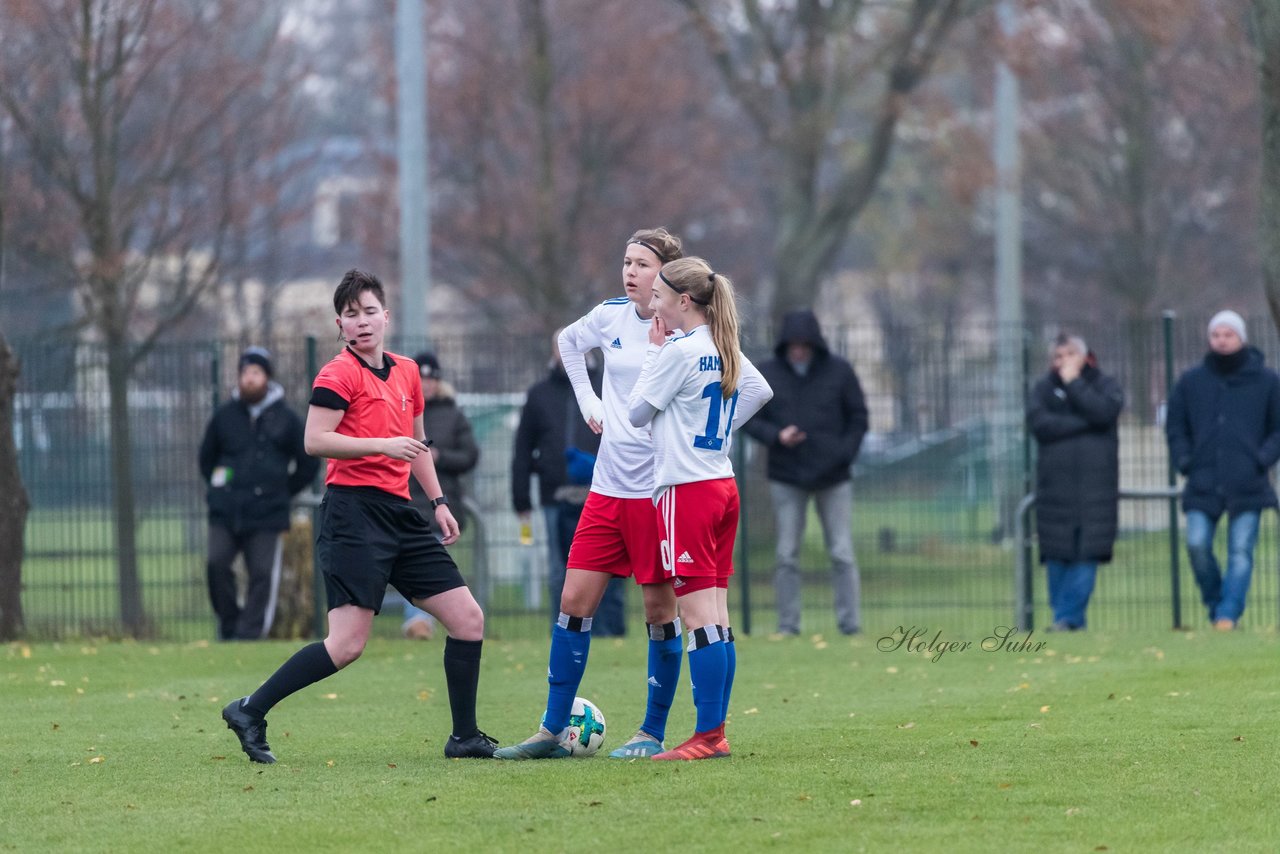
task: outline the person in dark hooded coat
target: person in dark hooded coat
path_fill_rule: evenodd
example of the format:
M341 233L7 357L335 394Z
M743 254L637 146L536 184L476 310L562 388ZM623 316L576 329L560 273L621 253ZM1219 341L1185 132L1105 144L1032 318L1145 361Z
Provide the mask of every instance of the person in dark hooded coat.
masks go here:
M1265 366L1262 352L1248 345L1244 319L1232 310L1217 313L1208 324L1209 350L1202 363L1183 373L1169 397L1166 431L1171 458L1178 471L1186 476L1182 502L1187 522L1186 544L1192 569L1211 621L1218 630L1234 630L1243 612L1251 578L1261 510L1277 506L1277 497L1270 479L1270 471L1280 457L1280 376ZM1228 556L1225 576L1212 552L1216 526L1224 512L1228 517Z
M784 315L774 357L758 366L775 395L742 429L769 449L767 470L777 527L775 586L779 634L797 635L801 627L801 578L798 562L809 500L815 501L832 567L837 626L844 635L860 632L860 580L852 542L853 497L851 471L868 427L868 413L858 377L848 361L830 352L813 311L801 309Z
M456 517L460 532L465 530L467 515L464 511L463 477L475 469L479 462L480 452L471 423L458 405L456 389L444 379L440 361L434 351L422 351L413 358L418 367L424 402L423 421L439 484L444 493L459 509ZM435 621L428 613L405 600L401 633L409 639L428 640L434 636ZM441 535L430 499L416 478L410 477L410 500L437 536Z
M1117 509L1119 488L1118 421L1125 399L1119 382L1100 371L1080 336L1059 335L1052 350L1052 369L1033 387L1027 414L1028 426L1037 442L1036 519L1040 561L1046 565L1054 630L1063 631L1085 629L1087 604L1094 589L1098 565L1111 561L1117 530Z

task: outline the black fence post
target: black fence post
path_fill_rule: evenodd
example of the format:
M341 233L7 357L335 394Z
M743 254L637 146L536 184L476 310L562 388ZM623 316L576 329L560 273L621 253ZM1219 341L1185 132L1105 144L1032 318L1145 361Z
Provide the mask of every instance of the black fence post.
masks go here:
M749 509L748 491L742 486L746 473L745 445L741 440L746 438L740 433L736 438L740 440L735 449L735 470L738 479L740 496L745 500L740 501L739 536L738 547L737 586L741 593L742 622L741 627L743 634L749 636L752 629L750 584L749 553L748 541L750 528L748 519Z
M1025 621L1025 626L1018 626L1029 632L1034 631L1034 571L1033 554L1029 532L1024 530L1024 534L1014 546L1022 549L1024 573L1022 580L1024 600L1020 605ZM1032 446L1030 432L1027 427L1027 422L1024 417L1019 424L1022 434L1023 496L1033 495ZM1021 386L1025 400L1029 394L1031 370L1031 337L1025 329L1023 335ZM1020 504L1018 521L1026 525L1026 520L1022 518L1022 514L1031 512L1032 507L1029 503L1025 509Z
M1020 501L1014 513L1015 557L1015 609L1014 619L1016 629L1029 633L1034 630L1034 607L1032 591L1033 575L1031 560L1032 554L1029 542L1028 518L1036 500L1035 494L1029 491Z
M317 557L317 551L313 546L312 552L313 572L312 577L314 609L313 620L313 636L322 639L326 634L327 599L325 595L322 574ZM306 359L308 387L313 386L318 370L318 348L316 336L306 336ZM312 526L313 544L319 532L320 520L320 512L319 501L312 507ZM316 475L316 482L313 486L317 493L322 491L322 475L324 465Z
M1176 493L1169 498L1169 539L1172 621L1172 628L1177 630L1182 628L1180 598L1179 533L1178 503ZM1166 421L1168 416L1167 407L1174 383L1173 346L1173 322L1176 315L1172 310L1165 310L1162 315L1165 373L1164 413ZM1170 453L1167 470L1167 483L1171 490L1175 490L1177 483L1177 472L1175 463Z

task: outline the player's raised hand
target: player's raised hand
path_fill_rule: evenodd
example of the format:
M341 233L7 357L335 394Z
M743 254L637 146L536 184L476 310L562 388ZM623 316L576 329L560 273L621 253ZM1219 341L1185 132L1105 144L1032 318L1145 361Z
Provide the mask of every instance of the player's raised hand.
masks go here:
M429 452L426 444L411 437L405 436L386 438L381 454L393 459L412 462L420 454Z
M666 341L670 333L661 317L655 314L648 333L649 342L659 346L663 345Z

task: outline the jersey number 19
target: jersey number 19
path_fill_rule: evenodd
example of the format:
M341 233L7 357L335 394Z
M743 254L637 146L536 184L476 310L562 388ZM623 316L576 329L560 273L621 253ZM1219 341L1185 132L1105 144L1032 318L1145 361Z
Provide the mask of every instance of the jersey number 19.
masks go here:
M698 449L720 451L730 432L737 401L739 394L737 390L727 401L723 396L721 382L714 382L707 385L703 390L701 397L708 400L709 408L704 434L693 437L693 446ZM722 415L724 423L722 435L721 430Z

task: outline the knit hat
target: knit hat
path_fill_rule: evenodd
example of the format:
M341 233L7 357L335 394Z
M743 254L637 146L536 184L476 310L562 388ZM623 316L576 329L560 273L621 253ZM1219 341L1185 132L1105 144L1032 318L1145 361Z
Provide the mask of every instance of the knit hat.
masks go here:
M1241 315L1232 310L1222 310L1213 316L1208 325L1208 333L1211 334L1214 329L1220 326L1225 326L1236 332L1242 343L1247 343L1247 338L1245 322Z
M247 365L258 365L270 378L273 374L273 369L270 361L271 357L269 351L261 347L248 347L241 355L238 364L238 371L243 371Z
M440 362L434 352L428 351L423 351L414 357L414 361L418 364L420 376L424 378L439 378L442 373Z

